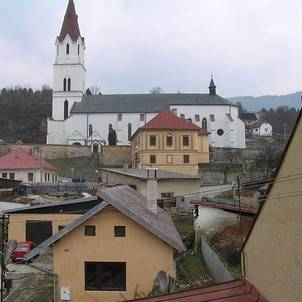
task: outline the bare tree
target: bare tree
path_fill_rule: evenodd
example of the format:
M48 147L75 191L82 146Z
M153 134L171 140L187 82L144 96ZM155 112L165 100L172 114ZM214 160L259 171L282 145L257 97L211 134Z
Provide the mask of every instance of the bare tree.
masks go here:
M101 95L101 91L99 87L95 85L93 86L91 86L88 88L92 95Z
M151 94L163 94L164 92L164 91L161 87L157 86L158 87L153 87L150 91Z

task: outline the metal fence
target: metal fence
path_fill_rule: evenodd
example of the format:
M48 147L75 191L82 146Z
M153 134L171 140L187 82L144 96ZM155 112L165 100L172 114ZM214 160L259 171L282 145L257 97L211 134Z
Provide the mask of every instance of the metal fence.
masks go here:
M216 282L224 282L234 280L234 276L230 273L227 267L227 265L219 256L219 254L214 251L210 246L204 237L202 237L201 240L201 248L204 259L212 275Z

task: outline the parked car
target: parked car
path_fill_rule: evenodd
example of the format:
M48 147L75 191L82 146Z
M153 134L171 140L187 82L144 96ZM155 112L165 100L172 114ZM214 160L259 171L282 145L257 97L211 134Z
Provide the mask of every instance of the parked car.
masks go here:
M81 183L86 182L85 178L82 176L78 177L76 177L72 178L72 182L78 182L76 183L80 182Z
M25 255L29 253L34 247L34 243L31 241L24 241L18 243L17 246L13 252L11 256L11 259L13 262L20 261L24 260Z

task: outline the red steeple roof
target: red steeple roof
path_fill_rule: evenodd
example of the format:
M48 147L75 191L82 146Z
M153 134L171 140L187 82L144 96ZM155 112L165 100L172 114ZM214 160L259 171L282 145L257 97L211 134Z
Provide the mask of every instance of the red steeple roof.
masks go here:
M28 151L24 149L20 148L18 148L1 157L0 158L0 170L5 170L26 169L38 169L42 168L50 170L57 170L57 168L45 161L40 159L32 154Z
M207 131L194 124L191 122L177 116L171 112L169 111L162 111L142 127L140 128L143 130L163 129L180 130L198 130L207 134Z
M77 41L79 37L81 37L80 31L78 23L78 17L75 10L75 6L73 0L69 0L68 6L66 12L61 30L60 34L58 38L59 42L62 42L65 38L68 33L70 37L75 43Z

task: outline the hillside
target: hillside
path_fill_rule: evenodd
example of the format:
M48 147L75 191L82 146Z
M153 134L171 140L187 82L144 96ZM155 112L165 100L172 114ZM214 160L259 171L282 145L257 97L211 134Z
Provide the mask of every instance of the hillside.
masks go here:
M259 111L263 108L268 109L272 108L275 109L278 107L283 106L293 107L297 109L301 108L301 102L302 90L294 93L286 95L269 95L256 97L250 96L246 96L232 97L227 99L234 103L241 102L242 106L248 110L246 111Z

